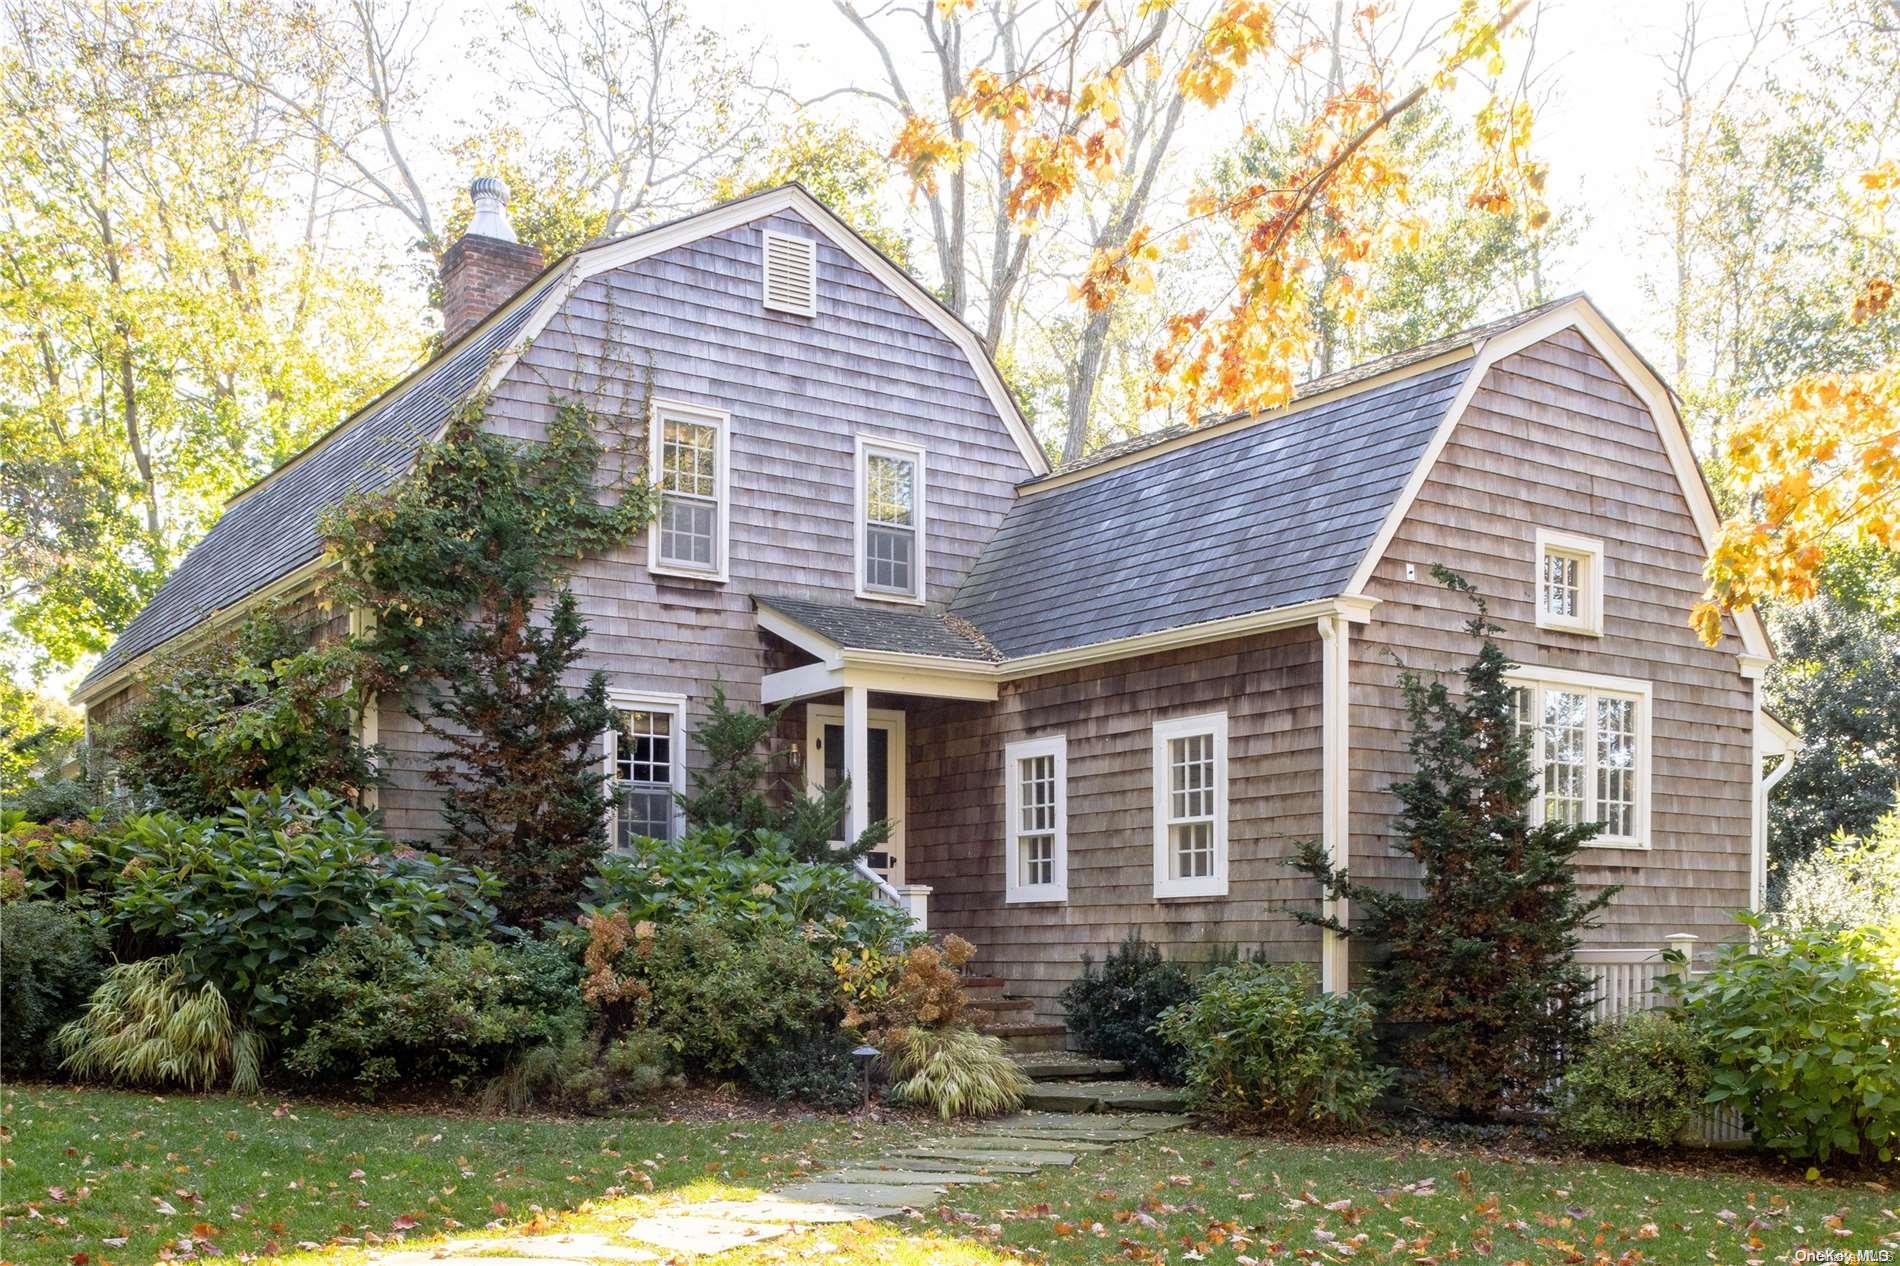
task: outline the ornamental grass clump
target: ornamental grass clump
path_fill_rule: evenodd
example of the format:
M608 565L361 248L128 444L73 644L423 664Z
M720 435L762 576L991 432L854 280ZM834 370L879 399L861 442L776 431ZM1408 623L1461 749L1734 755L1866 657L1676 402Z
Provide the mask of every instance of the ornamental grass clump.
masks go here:
M941 1119L1000 1115L1019 1109L1031 1083L999 1038L962 1027L940 1028L915 1027L891 1033L883 1057L891 1085L888 1097L894 1102L922 1105L934 1110Z
M155 1088L178 1087L203 1091L229 1078L231 1089L246 1094L257 1089L261 1051L254 1033L237 1029L228 1002L210 982L193 985L177 956L166 956L110 967L79 1018L63 1026L56 1039L62 1069L79 1078Z

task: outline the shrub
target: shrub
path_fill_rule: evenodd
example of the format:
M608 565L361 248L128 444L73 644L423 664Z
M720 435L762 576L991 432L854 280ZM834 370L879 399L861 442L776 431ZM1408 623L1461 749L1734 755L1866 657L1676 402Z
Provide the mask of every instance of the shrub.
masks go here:
M663 1035L651 1030L636 1030L608 1040L592 1034L534 1048L521 1055L486 1087L482 1100L484 1109L521 1111L534 1106L592 1114L605 1113L650 1095L670 1079L672 1052Z
M744 925L728 919L700 917L658 927L649 943L634 952L645 956L638 967L651 994L651 1025L667 1037L685 1068L719 1074L741 1069L770 1046L791 1041L814 1029L834 1027L838 1008L837 986L830 966L813 945L795 933L773 925Z
M1835 931L1771 928L1755 916L1737 916L1759 932L1757 942L1723 945L1709 973L1664 979L1681 997L1686 1016L1709 1045L1715 1073L1706 1101L1736 1107L1762 1146L1800 1158L1826 1160L1837 1152L1889 1161L1900 1151L1900 953L1900 924Z
M1183 1052L1158 1034L1157 1025L1163 1013L1192 996L1194 982L1184 967L1165 961L1159 948L1133 932L1104 960L1099 969L1085 955L1082 973L1066 987L1060 997L1073 1046L1094 1056L1118 1060L1143 1073L1173 1081L1181 1080Z
M141 678L146 695L106 734L122 783L186 818L214 816L228 808L234 792L320 788L355 801L374 778L373 753L355 740L352 684L359 657L346 641L319 638L314 622L273 607L254 612L228 637L202 643L163 659Z
M959 970L974 956L974 945L953 933L941 946L917 945L903 951L864 946L854 954L841 950L834 954L832 965L847 1003L845 1027L873 1035L910 1027L951 1028L961 1020L966 1003Z
M18 896L10 897L0 891L0 899L32 898L63 901L77 907L106 912L130 856L122 830L83 819L50 824L27 820L11 813L0 815L0 869L15 877Z
M235 806L220 820L188 821L163 813L131 819L121 827L116 854L126 859L109 902L110 918L134 931L175 945L192 978L212 981L241 1007L250 1022L278 1029L288 1018L280 977L329 944L343 929L372 921L417 941L485 929L493 922L492 879L439 857L393 847L363 815L325 792L240 793Z
M1675 1140L1709 1089L1711 1073L1699 1036L1667 1010L1645 1011L1598 1026L1581 1055L1567 1064L1559 1122L1563 1132L1578 1142L1593 1146L1666 1145Z
M50 1066L47 1042L58 1026L74 1015L100 981L106 940L96 921L82 911L62 903L42 901L17 901L0 906L0 1029L5 1035L0 1047L0 1062L11 1071L36 1070Z
M1183 1050L1189 1099L1196 1109L1233 1126L1255 1127L1272 1122L1357 1122L1390 1079L1372 1060L1373 1008L1358 994L1322 994L1315 990L1312 973L1305 967L1248 963L1219 968L1205 975L1192 999L1167 1011L1158 1026L1159 1037Z
M880 900L873 883L849 867L798 860L786 838L770 832L755 832L745 841L729 828L711 827L691 831L678 841L636 839L629 850L602 857L587 884L588 898L582 906L588 913L620 911L633 923L671 924L702 915L769 925L808 937L826 950L904 944L914 937L907 914Z
M299 1041L284 1060L290 1070L313 1081L352 1081L368 1095L398 1080L443 1081L461 1088L476 1077L493 1075L533 1047L562 1044L581 1034L583 1018L573 961L559 945L529 939L508 946L489 942L419 944L383 927L357 926L344 929L329 947L285 978L282 986Z
M86 819L98 802L98 789L84 779L52 778L30 784L11 799L11 807L30 820L43 823L67 822Z
M254 1034L236 1029L229 1004L211 983L193 984L175 955L111 966L79 1018L64 1025L54 1041L64 1069L80 1078L158 1088L176 1086L202 1091L229 1076L232 1089L246 1093L256 1089L261 1051Z
M845 1111L861 1106L863 1095L862 1081L852 1053L858 1043L854 1036L835 1030L813 1030L763 1048L748 1058L744 1070L754 1088L778 1100L792 1100L817 1108Z
M1900 812L1886 814L1865 838L1838 837L1789 867L1780 879L1777 924L1801 928L1835 928L1900 922Z
M889 1096L893 1102L920 1104L929 1107L945 1120L957 1117L998 1115L1019 1109L1031 1082L1011 1057L1001 1039L966 1028L913 1028L892 1034L883 1056L891 1085Z

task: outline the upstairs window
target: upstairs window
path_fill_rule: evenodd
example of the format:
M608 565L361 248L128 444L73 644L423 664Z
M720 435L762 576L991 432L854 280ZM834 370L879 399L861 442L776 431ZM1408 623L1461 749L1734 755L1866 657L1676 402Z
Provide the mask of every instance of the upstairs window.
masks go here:
M805 316L815 316L817 304L817 275L816 242L806 238L767 231L763 235L763 306L770 310Z
M617 694L613 696L615 723L605 736L604 747L610 804L609 842L613 848L626 850L636 838L675 839L681 824L676 796L684 790L683 731L684 699L676 696L639 697Z
M871 441L860 438L857 449L857 515L858 597L921 603L925 592L925 463L922 449L889 441Z
M1066 845L1066 738L1057 737L1008 743L1005 754L1007 841L1006 902L1064 901L1067 894Z
M1537 625L1541 628L1602 635L1602 607L1603 547L1599 540L1540 530L1537 534Z
M1153 730L1154 794L1155 897L1219 896L1227 892L1227 856L1228 852L1227 719L1225 712L1158 723Z
M649 565L655 571L721 580L726 579L728 510L727 501L727 414L674 403L655 403L652 420L651 478L660 496L657 519L650 531Z
M1511 676L1518 731L1531 734L1531 761L1538 785L1535 820L1571 824L1602 822L1603 830L1593 843L1605 847L1648 848L1650 691L1647 683L1567 673L1538 676L1528 669Z

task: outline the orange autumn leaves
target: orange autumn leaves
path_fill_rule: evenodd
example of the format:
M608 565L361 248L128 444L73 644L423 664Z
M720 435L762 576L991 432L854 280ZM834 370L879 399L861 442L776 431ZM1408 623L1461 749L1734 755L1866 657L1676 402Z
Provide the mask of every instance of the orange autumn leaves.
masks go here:
M1354 322L1366 297L1366 272L1378 257L1416 242L1420 227L1405 214L1409 171L1385 136L1391 124L1429 91L1448 91L1459 76L1473 72L1495 82L1503 73L1502 35L1523 8L1522 0L1463 0L1425 83L1400 97L1385 87L1393 68L1380 63L1320 101L1296 132L1288 172L1230 193L1197 192L1177 225L1131 224L1123 240L1095 252L1072 292L1091 311L1102 311L1127 294L1152 292L1159 264L1190 249L1198 232L1221 233L1235 248L1231 287L1216 303L1163 316L1146 401L1185 416L1264 410L1285 403L1315 346L1320 319L1310 287L1322 259L1338 264L1318 302L1334 320ZM1275 25L1276 6L1259 0L1142 0L1117 20L1100 0L1074 0L1065 51L1007 76L985 67L970 72L943 120L908 115L890 151L918 188L935 191L939 176L976 152L966 128L979 121L998 129L1007 211L1020 224L1037 225L1074 199L1124 177L1124 97L1133 78L1173 74L1175 91L1190 105L1210 111L1230 99L1246 75L1277 56L1291 74L1319 48ZM1534 228L1545 218L1539 200L1543 170L1528 159L1531 110L1492 95L1473 120L1485 157L1470 175L1470 204L1493 213L1523 211ZM1372 48L1390 9L1372 3L1350 14L1354 46ZM948 25L971 7L971 0L938 0L937 15ZM1157 49L1186 31L1184 50L1165 65Z
M1723 615L1767 599L1801 602L1817 596L1820 570L1831 546L1847 543L1900 551L1900 363L1892 362L1859 372L1814 374L1794 383L1748 415L1729 435L1723 445L1731 473L1748 509L1723 525L1707 567L1708 589L1691 620L1704 641L1712 644L1720 637ZM1900 161L1890 160L1864 173L1851 203L1861 230L1877 240L1888 240L1887 217L1900 190ZM1851 320L1861 324L1885 315L1893 304L1895 288L1891 277L1866 277L1852 301Z

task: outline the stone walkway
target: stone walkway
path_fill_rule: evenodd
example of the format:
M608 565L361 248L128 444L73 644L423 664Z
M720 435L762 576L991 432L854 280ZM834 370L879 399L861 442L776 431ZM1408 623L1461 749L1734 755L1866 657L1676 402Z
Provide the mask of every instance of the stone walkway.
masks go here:
M911 1209L932 1207L951 1186L993 1183L998 1175L1029 1175L1044 1167L1072 1165L1078 1157L1179 1127L1188 1118L1151 1112L1078 1116L1072 1112L1026 1112L995 1120L956 1124L939 1134L744 1201L707 1201L662 1211L638 1220L618 1235L574 1233L500 1239L466 1239L418 1250L401 1250L374 1257L379 1266L583 1266L593 1262L628 1263L688 1260L774 1239L815 1225L890 1217Z

